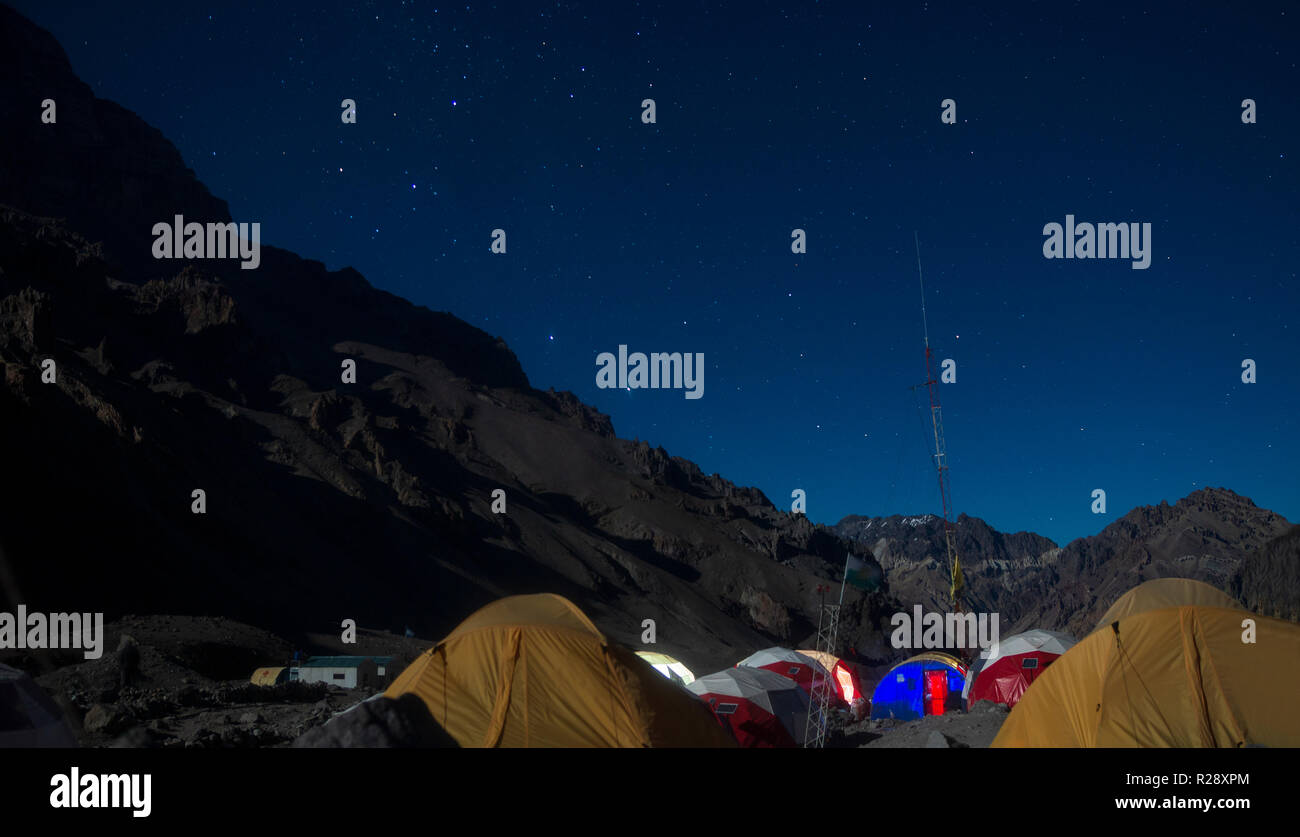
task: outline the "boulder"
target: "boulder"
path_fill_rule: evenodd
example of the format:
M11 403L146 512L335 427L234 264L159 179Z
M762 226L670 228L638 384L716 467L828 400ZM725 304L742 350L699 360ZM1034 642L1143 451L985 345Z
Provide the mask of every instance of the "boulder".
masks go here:
M381 697L365 701L336 717L323 726L310 730L295 740L292 746L296 748L407 748L458 747L457 743L432 717L423 701L412 693L396 699Z

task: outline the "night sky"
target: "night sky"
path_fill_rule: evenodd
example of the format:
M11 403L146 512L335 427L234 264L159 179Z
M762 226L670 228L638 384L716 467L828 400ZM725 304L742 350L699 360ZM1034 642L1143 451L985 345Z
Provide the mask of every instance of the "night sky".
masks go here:
M1005 531L1033 530L1062 543L1098 531L1134 506L1175 500L1203 486L1226 486L1295 521L1300 520L1300 390L1296 140L1300 135L1300 7L1252 2L1240 10L1167 3L1147 12L1123 4L875 4L375 3L68 3L28 0L13 5L60 40L84 81L159 128L238 221L262 223L262 240L338 268L353 265L375 285L504 337L536 387L566 389L610 415L620 437L645 439L742 485L756 485L781 508L802 487L811 519L832 524L846 514L939 513L924 390L925 369L913 231L919 235L935 357L957 361L957 383L941 386L955 507ZM680 390L598 390L596 355L627 350L704 353L704 397L689 401ZM1077 221L1151 223L1151 267L1134 271L1129 260L1046 260L1044 224ZM489 252L492 229L507 231L507 254ZM807 230L807 254L791 253L792 229ZM940 123L942 99L955 99L957 124ZM342 99L357 101L357 124L341 123ZM1107 514L1090 513L1094 488L1107 491ZM657 124L641 123L642 99L656 100ZM1242 124L1242 99L1257 101L1257 124ZM1258 384L1241 382L1244 358L1256 360Z

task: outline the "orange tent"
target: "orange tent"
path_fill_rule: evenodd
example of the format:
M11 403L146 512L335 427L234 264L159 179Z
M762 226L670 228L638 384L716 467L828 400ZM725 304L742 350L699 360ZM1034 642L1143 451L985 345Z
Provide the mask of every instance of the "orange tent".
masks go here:
M1300 690L1300 625L1236 609L1193 605L1152 610L1113 620L1118 625L1095 631L1061 656L1037 678L1011 712L994 741L994 747L1300 747L1300 716L1284 703Z
M1134 587L1119 597L1098 621L1094 630L1105 628L1118 619L1152 610L1177 606L1200 605L1215 607L1240 608L1241 604L1227 594L1204 582L1185 578L1159 578L1146 581Z
M666 679L628 649L611 643L572 602L556 594L505 597L475 612L445 638L410 665L387 689L388 698L412 692L424 700L435 720L463 747L735 747L735 741L719 724L706 705L676 683Z

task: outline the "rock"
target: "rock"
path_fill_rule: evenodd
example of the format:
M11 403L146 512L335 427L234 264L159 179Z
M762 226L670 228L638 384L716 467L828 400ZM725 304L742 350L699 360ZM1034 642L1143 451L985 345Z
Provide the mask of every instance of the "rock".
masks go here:
M938 731L932 731L927 739L926 748L949 748L950 744L948 738Z
M968 714L1000 714L1005 715L1008 711L1005 705L998 704L987 700L981 700L974 704L970 709Z
M185 748L198 748L215 747L221 745L221 736L215 732L206 728L200 727L193 732L184 743Z
M748 610L749 617L756 626L776 636L784 638L789 636L791 625L789 610L763 590L747 586L740 596L740 601Z
M117 732L124 726L125 718L116 707L100 703L96 703L90 707L84 718L83 727L87 732L111 734Z
M43 351L49 351L54 341L53 314L53 302L49 295L29 287L0 300L0 340L15 350L30 355Z
M264 719L262 715L254 710L240 715L238 721L242 724L257 724L264 723Z
M1296 526L1246 555L1233 578L1229 591L1238 598L1250 609L1268 616L1300 621L1300 526Z
M395 699L383 697L363 702L324 725L308 731L293 742L294 748L401 748L458 747L457 743L432 717L423 701L415 695L407 694Z
M113 741L109 746L113 748L157 748L159 745L154 735L150 729L145 727L134 727Z
M84 729L83 717L83 713L78 707L76 703L75 696L57 693L52 697L55 702L63 712L66 719L71 726L74 732Z
M204 695L200 689L192 685L185 685L176 691L176 702L183 706L192 707L201 705L204 701Z
M138 643L135 638L123 633L115 653L119 671L119 688L124 689L132 683L139 673L140 655Z

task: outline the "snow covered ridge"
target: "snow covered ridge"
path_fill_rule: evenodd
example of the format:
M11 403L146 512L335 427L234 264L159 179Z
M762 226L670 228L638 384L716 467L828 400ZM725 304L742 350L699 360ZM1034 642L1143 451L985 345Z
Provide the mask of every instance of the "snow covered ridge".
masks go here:
M928 514L918 517L906 517L901 520L902 524L910 526L914 528L919 525L927 524L938 518L933 515Z
M920 525L924 525L938 519L935 515L926 514L921 516L913 517L901 517L898 521L899 525L906 525L914 528ZM872 528L876 522L881 522L882 528L893 518L874 518L866 520L865 524L861 527L864 531Z

